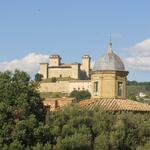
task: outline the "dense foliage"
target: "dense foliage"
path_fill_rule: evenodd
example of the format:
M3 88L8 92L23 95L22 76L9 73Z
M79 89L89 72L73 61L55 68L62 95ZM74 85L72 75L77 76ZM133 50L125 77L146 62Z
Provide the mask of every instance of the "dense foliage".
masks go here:
M35 75L35 81L39 82L42 81L43 75L38 73L36 74Z
M90 92L86 90L80 90L82 91L74 90L70 93L70 97L74 97L78 103L80 100L86 99L89 99L91 96Z
M48 114L47 117L46 122L50 127L52 132L53 138L51 143L53 143L53 149L68 150L84 149L87 150L127 150L142 149L144 147L148 147L150 140L150 128L149 124L150 124L149 114L145 114L126 112L119 113L105 112L99 109L93 111L89 111L76 106L72 106L67 108L63 111Z
M38 87L38 83L30 80L30 76L23 72L16 70L14 74L10 72L8 72L0 73L0 149L23 149L23 147L29 146L29 147L36 143L39 140L36 140L37 136L35 136L35 132L39 134L39 129L43 127L44 129L44 122L46 110L44 108L40 97L36 89Z
M143 113L120 112L116 113L112 112L106 112L99 109L96 109L93 111L81 108L77 105L69 106L60 111L56 112L50 112L45 109L42 104L42 100L37 92L38 82L32 81L28 75L24 72L19 71L15 71L15 73L8 72L0 73L0 150L137 150L149 150L150 144L150 113L141 114Z

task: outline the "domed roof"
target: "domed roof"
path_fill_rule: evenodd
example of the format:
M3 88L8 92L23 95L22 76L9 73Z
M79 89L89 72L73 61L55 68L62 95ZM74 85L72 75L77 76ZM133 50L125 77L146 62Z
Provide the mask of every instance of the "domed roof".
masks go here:
M125 71L125 68L123 62L120 57L115 54L112 50L112 43L110 43L108 52L101 58L96 61L93 68L93 71L106 70L121 71Z

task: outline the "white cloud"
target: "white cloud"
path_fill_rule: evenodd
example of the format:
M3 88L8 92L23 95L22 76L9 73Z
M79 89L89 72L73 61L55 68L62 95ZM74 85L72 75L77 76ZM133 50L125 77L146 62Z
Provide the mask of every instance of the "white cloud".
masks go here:
M49 59L48 55L46 55L35 53L30 53L24 57L20 59L15 59L11 61L0 62L0 71L4 71L8 70L13 71L16 69L19 69L25 71L32 76L38 72L39 68L39 63L42 62L48 62L48 57Z
M149 73L150 69L150 39L147 39L143 41L136 44L135 45L128 49L130 53L130 56L126 58L125 57L125 61L128 67L130 68L144 71L148 71Z
M125 58L124 61L128 68L145 71L150 72L150 39L147 39L143 41L138 43L133 46L129 48L128 48L130 55L130 56ZM8 70L13 71L16 69L19 69L25 71L32 76L38 72L39 68L39 63L42 62L48 62L49 56L47 55L35 53L30 53L24 57L19 59L15 59L10 61L0 62L0 71L4 71ZM91 64L91 68L93 68L94 64L95 61L92 61Z

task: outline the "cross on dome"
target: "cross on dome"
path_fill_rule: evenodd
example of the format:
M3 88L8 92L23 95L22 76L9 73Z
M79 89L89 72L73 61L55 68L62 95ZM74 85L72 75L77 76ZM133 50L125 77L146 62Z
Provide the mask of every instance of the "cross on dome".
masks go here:
M112 43L110 41L108 49L108 53L113 53L112 47Z

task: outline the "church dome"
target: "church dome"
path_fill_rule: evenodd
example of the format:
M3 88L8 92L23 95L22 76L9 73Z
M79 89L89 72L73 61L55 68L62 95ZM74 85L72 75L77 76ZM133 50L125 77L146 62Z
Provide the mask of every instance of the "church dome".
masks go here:
M93 71L107 70L118 71L125 71L125 68L123 62L120 57L115 54L112 50L112 43L110 43L108 52L102 57L95 62L93 69Z

